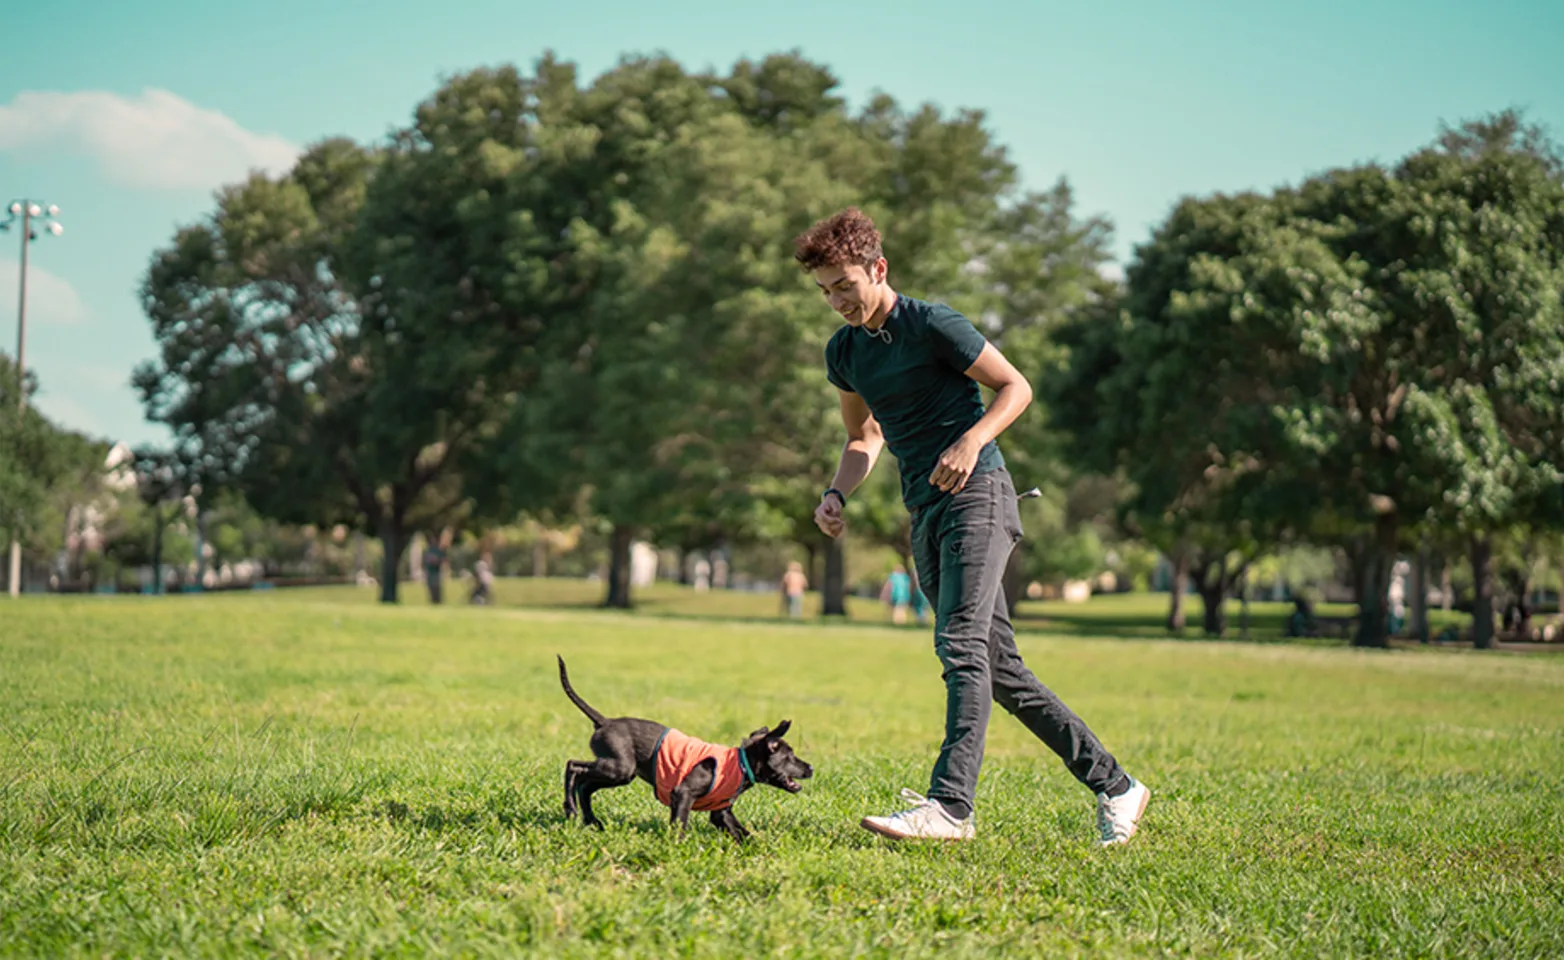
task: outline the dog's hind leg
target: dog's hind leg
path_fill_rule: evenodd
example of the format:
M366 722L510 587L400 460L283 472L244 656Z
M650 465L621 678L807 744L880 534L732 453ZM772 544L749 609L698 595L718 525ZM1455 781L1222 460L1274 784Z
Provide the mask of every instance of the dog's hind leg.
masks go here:
M633 758L611 756L602 758L591 764L586 764L577 776L576 796L579 801L583 820L586 825L601 829L604 825L594 814L592 806L592 795L599 790L619 787L629 783L635 778L636 770Z
M564 785L564 812L567 817L574 817L577 811L577 799L578 781L581 776L591 770L592 764L586 761L568 760L565 768Z

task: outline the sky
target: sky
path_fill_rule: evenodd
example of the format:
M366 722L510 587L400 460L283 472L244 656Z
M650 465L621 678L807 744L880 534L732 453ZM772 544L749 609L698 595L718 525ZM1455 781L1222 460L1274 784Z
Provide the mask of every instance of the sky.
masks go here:
M37 407L60 425L130 445L166 439L164 428L146 422L129 376L156 348L136 293L152 257L179 229L211 212L214 190L256 168L281 173L304 144L338 134L373 143L404 124L445 77L477 67L512 62L528 73L545 50L577 65L585 83L629 54L668 54L692 69L728 70L736 60L795 50L832 70L852 107L883 91L907 106L930 102L948 110L979 108L1032 189L1066 178L1075 189L1080 214L1104 214L1115 226L1114 252L1123 262L1182 196L1278 187L1334 167L1374 161L1390 163L1431 141L1445 124L1516 106L1564 141L1564 4L1557 0L1244 2L1123 0L1113 5L1014 0L746 3L667 0L440 1L214 3L209 0L51 0L7 5L8 50L0 62L0 206L25 198L59 206L62 236L42 235L29 253L26 363L42 381ZM14 355L20 248L15 228L0 237L0 350Z

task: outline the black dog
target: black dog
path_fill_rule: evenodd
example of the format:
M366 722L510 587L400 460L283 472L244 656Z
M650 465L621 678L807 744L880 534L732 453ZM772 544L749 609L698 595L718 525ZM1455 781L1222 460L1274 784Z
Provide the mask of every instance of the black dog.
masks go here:
M564 811L568 818L574 816L579 802L584 824L602 828L602 823L592 812L591 797L597 790L627 785L637 776L653 786L657 798L671 809L671 820L685 830L691 810L709 811L712 824L725 830L741 843L749 834L732 813L732 800L758 782L796 793L803 789L797 780L812 777L812 766L798 758L782 738L790 726L790 720L783 720L774 731L762 726L735 748L707 744L653 721L627 717L609 719L585 702L571 687L563 659L558 657L561 683L567 696L595 725L589 746L597 759L593 762L571 760L566 763Z

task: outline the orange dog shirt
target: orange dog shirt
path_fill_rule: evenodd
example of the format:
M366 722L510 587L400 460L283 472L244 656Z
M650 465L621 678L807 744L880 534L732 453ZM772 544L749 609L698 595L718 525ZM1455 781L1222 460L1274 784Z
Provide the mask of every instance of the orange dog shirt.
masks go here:
M658 801L671 807L671 793L697 765L710 757L718 764L712 788L695 802L692 810L709 811L727 809L740 789L747 782L755 782L741 749L703 742L670 727L660 737L656 751L656 776L655 793Z

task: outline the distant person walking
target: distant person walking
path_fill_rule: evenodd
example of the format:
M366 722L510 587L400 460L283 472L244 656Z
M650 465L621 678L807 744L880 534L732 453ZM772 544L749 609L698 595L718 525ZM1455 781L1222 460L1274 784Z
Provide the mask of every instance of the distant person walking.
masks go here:
M438 605L442 603L442 580L443 568L447 555L444 543L440 534L432 532L428 537L428 543L422 554L422 560L425 582L428 589L431 605Z
M474 567L475 585L469 602L476 605L486 605L492 602L492 594L491 590L493 578L492 563L492 556L488 551L484 551L480 556Z
M889 609L892 622L898 625L906 623L912 596L912 581L904 567L898 563L889 575L882 591L882 599Z
M787 618L798 619L803 616L803 598L808 586L808 581L800 563L794 561L789 563L782 579L781 589L783 604Z
M912 612L918 625L923 626L928 624L930 609L928 600L917 577L915 567L912 573Z

